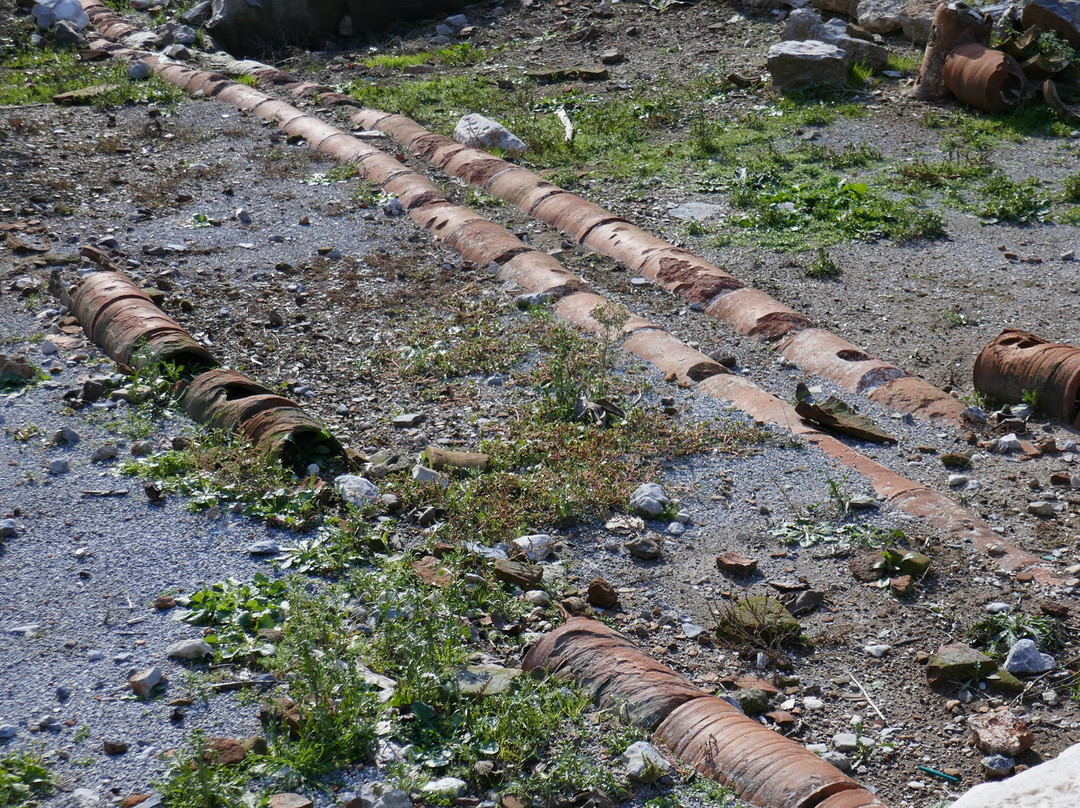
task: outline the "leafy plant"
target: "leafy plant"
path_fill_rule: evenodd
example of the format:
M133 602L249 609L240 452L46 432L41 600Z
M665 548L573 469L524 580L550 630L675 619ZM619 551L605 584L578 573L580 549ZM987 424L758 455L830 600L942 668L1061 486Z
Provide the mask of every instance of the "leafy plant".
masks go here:
M771 530L769 534L785 544L810 547L820 543L835 544L844 549L852 547L864 547L869 548L882 547L890 542L902 539L904 534L899 530L882 528L863 523L847 523L837 526L829 522L806 517L800 517L794 520L788 521Z
M246 766L232 767L216 766L207 760L207 749L202 733L197 730L193 735L190 747L176 751L166 779L158 784L164 805L171 808L253 808L261 803L259 796L247 790L246 785L247 779Z
M275 580L257 572L249 585L230 578L190 594L176 598L177 604L183 608L176 613L175 619L214 630L203 638L215 648L216 656L222 660L243 660L267 656L273 653L273 646L257 639L258 630L276 628L285 618L289 611L288 586L284 579Z
M837 278L843 274L843 270L839 267L829 254L824 247L819 247L817 251L817 256L810 264L804 272L805 276L811 278L820 280Z
M1005 656L1014 644L1021 639L1032 639L1041 650L1047 652L1061 649L1064 641L1060 627L1052 618L1033 615L1019 611L1012 611L990 615L976 622L967 632L967 639L974 645L984 649L986 653L999 658Z
M44 759L40 754L32 751L25 751L0 759L0 808L7 806L31 806L39 804L37 799L46 797L54 791L54 785Z
M1007 222L1018 224L1024 224L1044 222L1048 219L1052 202L1047 194L1041 190L1041 182L1033 176L1021 181L1013 181L1003 173L999 172L994 174L983 183L979 189L978 200L974 205L974 210L982 219L984 224Z

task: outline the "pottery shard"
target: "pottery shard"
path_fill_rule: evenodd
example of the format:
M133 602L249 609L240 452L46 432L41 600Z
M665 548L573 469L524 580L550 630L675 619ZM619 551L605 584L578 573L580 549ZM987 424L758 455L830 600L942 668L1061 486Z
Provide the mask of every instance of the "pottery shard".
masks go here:
M163 674L160 668L155 666L144 670L137 673L129 679L129 685L138 697L144 699L148 698L153 690L163 679Z
M801 42L793 41L780 42L771 46L767 55L768 68L772 76L773 86L782 91L796 90L815 84L843 85L847 80L848 55L842 48L819 41L809 40Z
M740 576L747 576L753 574L757 567L757 559L744 556L736 552L730 551L717 556L716 561L718 568L733 575Z
M1022 25L1025 30L1036 25L1044 30L1053 31L1076 47L1080 47L1080 0L1031 0L1024 8L1022 15Z
M572 617L558 629L546 635L528 654L522 664L522 670L544 669L552 672L556 678L576 678L584 690L604 707L623 706L631 723L652 731L676 706L706 695L679 674L649 658L621 635L598 621L583 617Z
M1034 739L1025 722L1008 710L973 715L968 720L968 724L973 734L976 746L988 754L998 754L1015 757L1031 748Z
M203 761L209 765L230 766L239 764L246 757L246 751L241 741L235 739L219 737L207 739L203 753Z

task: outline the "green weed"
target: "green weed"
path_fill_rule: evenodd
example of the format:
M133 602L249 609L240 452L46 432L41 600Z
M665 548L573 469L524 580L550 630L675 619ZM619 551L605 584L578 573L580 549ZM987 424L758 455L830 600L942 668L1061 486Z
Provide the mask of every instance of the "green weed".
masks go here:
M282 579L275 580L257 572L249 585L230 578L175 600L181 608L174 618L194 625L212 628L213 632L203 637L215 650L215 656L220 660L242 660L268 656L273 653L273 646L258 639L258 631L276 628L285 618L289 611L288 584Z
M1010 611L988 616L976 622L967 632L967 640L974 645L981 648L989 655L1000 658L1005 656L1013 645L1020 639L1032 639L1042 651L1055 651L1063 647L1064 638L1058 623L1051 618L1033 615L1018 611Z
M811 278L821 280L838 278L843 274L843 270L839 267L829 254L824 247L818 247L817 256L804 271L805 276Z
M54 785L44 759L39 753L30 750L0 758L0 806L37 806L39 798L45 798L54 791Z
M158 784L164 805L169 808L252 808L261 803L258 795L249 792L246 787L247 778L246 766L234 767L216 766L207 760L207 749L201 731L196 731L193 735L190 747L176 751L166 779Z
M836 545L842 549L853 548L879 548L903 539L903 532L895 529L886 529L863 523L846 523L838 526L826 521L818 520L808 517L800 517L770 530L770 534L784 544L811 547L820 543Z

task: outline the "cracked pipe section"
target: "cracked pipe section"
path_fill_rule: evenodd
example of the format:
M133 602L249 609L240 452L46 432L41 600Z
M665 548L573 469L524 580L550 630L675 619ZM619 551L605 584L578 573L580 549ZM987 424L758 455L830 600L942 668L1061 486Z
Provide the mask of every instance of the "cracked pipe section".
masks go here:
M170 362L188 369L218 365L214 357L177 322L163 313L139 287L125 276L117 272L101 271L89 275L71 295L71 311L82 325L85 335L103 349L108 356L118 363L137 369L160 362Z
M263 455L295 467L303 467L313 460L345 455L343 447L321 424L291 400L276 395L256 382L234 371L210 369L197 376L185 389L180 404L191 419L215 429L242 432ZM119 364L137 369L159 362L172 362L188 372L218 366L217 360L178 323L164 314L136 284L118 271L99 271L86 277L71 294L71 310L89 338Z
M697 383L700 391L732 404L762 422L771 423L818 446L836 461L868 478L875 489L901 510L951 535L970 540L981 550L994 543L1004 552L997 560L1004 570L1034 566L1039 560L1007 543L979 519L947 497L899 476L847 445L806 425L789 405L740 376L736 376L643 318L633 318L625 326L623 348L656 366L663 374L684 384ZM313 115L290 118L289 129L338 158L357 165L363 178L384 188L394 187L410 217L419 224L441 225L441 238L472 246L470 232L491 233L491 223L465 208L451 205L430 181L377 149L334 130ZM501 280L512 281L528 292L545 292L554 297L557 315L585 330L598 334L600 327L591 313L605 299L552 257L518 241L521 250L503 264L491 264ZM738 288L713 300L714 308L735 300L734 313L752 312L754 327L769 326L761 335L776 340L812 328L810 321L756 289ZM655 256L657 272L663 271L663 258L689 255L619 220L596 225L585 237L586 245L598 239L635 246L628 252L640 258L640 267ZM952 418L954 405L964 406L934 388L915 385L913 377L904 376L881 384L869 394L875 400L891 406L896 393L926 414L946 413ZM169 71L173 81L252 111L271 96L238 83L221 83L215 75L184 68ZM406 118L393 115L395 130L409 133L435 161L445 163L466 148L434 134L416 134L422 129ZM493 174L487 192L504 176L516 180L506 190L523 189L521 200L536 196L530 206L557 190L550 183L520 184L517 180L535 176L507 163L507 170ZM830 343L839 362L858 365L872 361L847 342ZM94 46L121 58L146 60L154 69L162 69L156 57L97 41ZM95 0L81 0L95 25L108 25L119 18ZM708 283L725 283L726 274L715 268ZM1034 570L1038 580L1052 580L1049 572L1040 567ZM857 373L858 378L887 366L882 363ZM514 243L499 234L498 251ZM468 150L491 161L490 154ZM671 283L686 284L685 274ZM930 401L919 403L925 393Z
M1023 402L1025 395L1035 394L1040 410L1080 427L1080 349L1062 344L1050 342L1031 333L1007 328L981 350L974 365L973 378L976 390L1001 402L1012 404Z
M654 732L655 739L704 775L734 787L744 799L772 808L816 808L827 804L835 808L885 806L855 781L798 744L751 719L726 702L695 687L680 674L650 658L620 634L594 619L574 616L545 636L528 653L521 667L527 671L543 669L562 681L572 677L600 705L623 710L633 724ZM846 793L852 794L850 801L827 802Z
M352 118L360 126L385 132L423 158L567 234L590 249L610 257L687 300L705 305L706 313L727 323L738 332L762 340L780 340L797 332L812 329L816 334L802 340L788 339L779 345L779 352L794 363L858 393L877 392L875 402L924 418L961 422L965 404L928 383L893 387L885 383L909 376L903 369L872 357L822 329L815 329L810 320L762 292L744 286L739 280L700 257L649 234L620 217L521 168L485 152L458 144L450 139L428 131L409 118L372 109L354 111ZM829 350L831 342L844 343L845 350L861 356L851 361Z

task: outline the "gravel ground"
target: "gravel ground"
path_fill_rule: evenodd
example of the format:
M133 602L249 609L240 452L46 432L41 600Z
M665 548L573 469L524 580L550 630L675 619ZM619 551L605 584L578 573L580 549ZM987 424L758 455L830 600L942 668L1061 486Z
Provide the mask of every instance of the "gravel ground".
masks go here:
M77 337L45 357L42 339L66 324L51 295L11 293L12 281L58 270L67 283L90 268L72 255L85 243L101 243L136 279L166 292L165 308L231 365L290 391L357 451L414 451L432 442L475 448L481 437L513 431L513 413L525 404L511 371L497 386L478 379L433 393L389 372L371 373L371 352L402 348L416 320L484 298L513 324L512 293L435 243L407 220L384 215L376 195L353 178L333 183L332 164L225 106L188 100L162 118L136 106L105 113L38 107L21 110L19 131L5 141L0 185L5 221L40 219L53 252L41 265L5 250L0 256L0 325L7 353L25 352L51 379L3 399L3 513L15 517L18 532L0 545L0 664L4 672L0 721L18 728L3 750L40 747L55 755L63 789L49 805L73 805L72 789L89 788L106 800L148 790L166 766L158 754L181 746L194 730L241 739L259 730L252 705L232 692L206 696L205 679L164 658L165 646L198 631L153 610L153 598L233 576L245 581L261 568L242 548L283 534L227 510L216 519L192 513L179 496L150 507L138 482L88 458L104 442L132 442L126 406L66 411L63 392L115 367ZM859 519L905 532L907 543L933 556L934 572L908 601L854 581L835 547L783 547L768 531L800 515L839 521L829 479L853 495L867 488L812 448L771 446L745 458L714 454L672 464L660 480L693 518L688 530L673 536L664 523L647 526L665 545L660 562L632 559L610 532L591 524L560 531L571 591L602 575L621 592L615 619L649 651L703 685L717 686L739 673L756 672L756 660L688 639L684 622L711 627L711 611L743 593L772 593L769 581L795 580L825 595L824 605L801 619L818 652L791 654L799 685L788 697L802 712L788 733L801 743L828 742L858 715L886 753L869 757L856 774L898 807L929 808L952 793L914 767L957 768L965 787L983 778L963 725L964 716L1001 702L981 697L961 706L926 686L916 655L958 638L992 600L1014 602L1033 613L1047 597L1075 604L1075 591L1018 582L995 572L993 562L882 505ZM1077 227L984 227L968 215L949 213L945 241L904 246L855 244L831 250L844 272L841 281L808 281L788 255L700 246L666 214L673 203L718 200L686 188L662 188L649 203L627 202L615 186L586 194L660 234L675 238L877 355L966 394L977 349L1006 325L1073 342L1075 263L1059 258L1078 245ZM945 491L948 477L936 455L968 446L966 434L938 425L913 422L783 364L764 346L753 344L594 256L575 256L559 235L495 206L486 211L564 258L600 289L704 350L738 356L741 372L780 398L791 399L797 381L854 403L900 439L897 447L859 447L891 469ZM1070 570L1078 559L1068 490L1060 493L1065 512L1050 521L1024 513L1029 498L1045 496L1050 472L1071 470L1073 455L1057 452L1024 463L980 451L971 474L983 487L966 493L971 508L1014 542ZM870 138L896 157L939 148L939 135L918 125L922 111L893 88L881 92L869 117L822 128L820 143L839 147ZM731 10L703 6L659 16L625 6L618 12L650 26L646 37L618 41L641 52L613 78L679 65L708 23ZM1056 706L1036 692L1013 709L1026 712L1038 739L1028 764L1080 740L1080 715L1063 678ZM706 397L664 383L659 375L626 361L620 367L650 406L669 396L685 422L740 418ZM1017 178L1034 172L1054 181L1070 169L1078 141L1061 138L1044 150L1027 143L999 147L993 158ZM153 663L167 672L167 693L147 704L128 697L128 673ZM488 36L505 39L544 29L549 8L517 9ZM759 558L759 575L740 582L717 573L714 556L729 549ZM177 416L156 424L151 439L159 448L191 426ZM1064 444L1076 431L1035 417L1027 428ZM732 24L766 42L776 26L764 15ZM421 429L395 431L389 420L409 410L429 414ZM730 70L759 62L763 45L728 54ZM553 40L545 58L581 58L584 49ZM47 439L66 424L82 438L65 449ZM962 312L972 325L947 328L946 309ZM887 718L880 723L855 683L863 684ZM104 755L106 739L130 743L125 755ZM169 700L192 698L177 722ZM883 659L866 655L867 644L890 645ZM70 471L50 476L48 465L68 459ZM346 775L347 790L358 786L371 772ZM684 42L682 53L661 53L661 44ZM73 218L59 215L57 204L79 209ZM53 729L37 730L47 715L59 719ZM422 541L419 525L402 532Z

